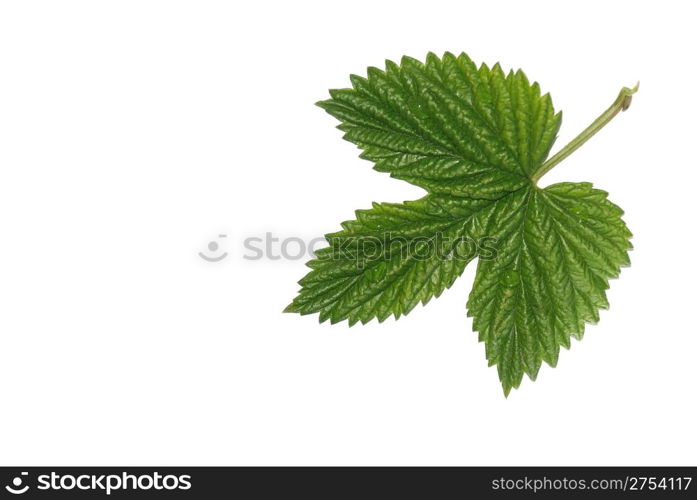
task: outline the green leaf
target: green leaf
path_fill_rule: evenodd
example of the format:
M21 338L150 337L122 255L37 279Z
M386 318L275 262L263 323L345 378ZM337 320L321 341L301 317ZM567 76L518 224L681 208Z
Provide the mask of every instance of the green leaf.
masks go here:
M438 296L460 276L466 266L476 255L477 248L472 236L478 232L478 217L493 209L495 202L488 200L461 198L445 195L429 195L419 200L402 204L374 204L373 209L356 211L357 220L342 223L344 230L326 236L330 246L317 252L316 258L307 264L313 270L299 282L303 287L300 294L285 311L304 314L320 312L320 322L328 319L333 323L347 319L351 325L359 321L364 323L375 317L382 321L393 314L398 318L412 310L419 302L427 303L433 296Z
M608 307L605 291L609 287L607 279L618 277L621 266L629 265L630 233L621 218L622 210L607 200L607 193L593 188L590 183L559 183L543 189L531 188L525 190L525 201L507 213L509 220L495 230L499 242L496 259L479 261L475 282L468 303L468 315L474 317L473 328L480 333L479 339L485 342L489 365L497 365L500 379L505 393L519 386L524 372L534 380L543 361L556 367L560 345L569 348L571 336L581 339L586 323L599 321L598 311Z
M538 83L530 84L523 71L504 73L499 65L476 67L465 53L457 56L447 53L441 58L429 53L425 63L404 57L400 65L387 61L385 71L369 67L367 78L351 75L352 88L330 91L331 98L317 104L339 120L345 138L363 149L361 157L374 162L375 169L424 188L430 193L420 199L399 204L384 203L356 212L356 220L342 223L343 230L326 236L329 245L307 264L312 269L300 282L302 290L285 311L303 314L320 313L320 321L357 323L403 315L450 287L472 259L479 257L477 272L467 311L485 346L489 365L496 365L505 394L519 386L524 373L534 380L543 361L555 367L561 346L570 347L570 337L582 338L586 322L598 322L598 310L608 306L605 294L609 279L617 277L621 266L629 265L630 233L621 218L622 210L607 200L607 194L586 183L560 183L540 190L536 181L628 106L636 89L623 89L614 104L587 129L553 157L545 162L561 124L561 113L555 113L549 94L542 95Z
M343 123L338 128L345 132L344 137L363 149L361 157L375 162L375 169L420 186L431 192L478 198L494 199L529 184L528 177L547 155L555 139L561 120L561 114L555 114L549 94L541 96L539 84L530 85L522 71L505 75L498 64L491 69L483 64L478 70L464 53L457 57L447 53L441 60L431 53L424 64L407 57L403 58L401 67L388 60L385 71L369 67L367 78L352 75L353 89L330 90L331 99L317 103Z

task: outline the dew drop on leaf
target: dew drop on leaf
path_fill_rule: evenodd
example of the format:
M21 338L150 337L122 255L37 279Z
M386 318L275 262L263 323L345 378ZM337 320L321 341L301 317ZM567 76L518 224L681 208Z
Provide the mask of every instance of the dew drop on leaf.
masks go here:
M502 279L502 284L507 287L512 287L518 285L519 281L519 273L515 270L511 269L506 271Z

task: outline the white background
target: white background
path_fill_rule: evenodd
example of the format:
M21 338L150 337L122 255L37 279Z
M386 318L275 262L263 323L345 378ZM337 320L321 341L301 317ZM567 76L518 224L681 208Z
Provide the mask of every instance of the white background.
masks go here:
M695 272L695 29L690 4L625 2L377 2L345 2L73 2L6 1L0 4L0 456L1 464L477 464L482 465L695 464L697 456ZM423 59L427 51L466 51L476 61L522 69L551 94L565 118L555 151L610 105L621 87L642 81L632 106L541 182L592 181L624 209L633 238L632 266L610 285L610 310L560 357L558 368L543 367L538 377L504 399L494 368L488 368L465 308L475 265L440 298L400 319L360 326L318 324L317 316L281 315L306 270L302 260L244 260L243 238L265 234L308 239L329 232L371 202L419 198L422 190L374 171L334 127L337 122L312 103L328 96L327 89L348 86L348 75L406 54ZM229 257L215 265L196 254L221 232Z

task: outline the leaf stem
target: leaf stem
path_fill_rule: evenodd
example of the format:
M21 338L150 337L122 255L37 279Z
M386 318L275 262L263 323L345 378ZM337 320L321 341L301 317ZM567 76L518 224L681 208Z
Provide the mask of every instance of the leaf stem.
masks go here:
M615 117L619 113L628 109L631 103L632 95L638 91L639 87L639 82L633 88L623 87L613 104L592 123L576 137L554 155L542 164L538 170L531 176L531 180L535 185L540 178L555 166L570 155L587 141Z

